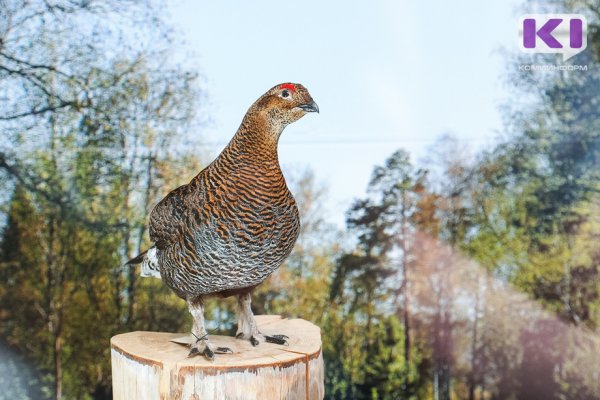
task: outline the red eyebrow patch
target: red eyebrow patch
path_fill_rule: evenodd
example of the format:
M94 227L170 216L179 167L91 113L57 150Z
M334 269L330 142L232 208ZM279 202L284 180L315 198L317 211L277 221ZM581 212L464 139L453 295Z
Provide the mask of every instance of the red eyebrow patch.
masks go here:
M288 89L293 92L297 91L294 85L290 83L285 83L280 86L280 89Z

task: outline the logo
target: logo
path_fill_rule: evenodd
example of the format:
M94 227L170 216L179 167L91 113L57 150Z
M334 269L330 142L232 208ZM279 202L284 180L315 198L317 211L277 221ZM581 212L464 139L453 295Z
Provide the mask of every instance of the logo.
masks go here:
M584 16L580 14L529 14L521 17L519 23L519 46L522 51L528 53L551 53L562 54L563 62L583 51L587 46L587 22Z

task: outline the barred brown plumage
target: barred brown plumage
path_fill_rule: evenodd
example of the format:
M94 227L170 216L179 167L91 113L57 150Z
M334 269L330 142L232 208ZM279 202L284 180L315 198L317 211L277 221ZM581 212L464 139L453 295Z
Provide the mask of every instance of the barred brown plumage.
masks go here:
M318 107L306 89L300 84L284 83L273 87L256 101L249 109L235 135L218 157L187 184L172 191L154 207L150 215L149 227L150 237L155 244L149 251L131 260L130 263L143 263L142 274L147 275L158 271L162 279L177 295L186 300L194 320L192 332L198 339L189 355L202 354L211 360L215 355L209 346L204 324L203 299L207 296L238 296L238 337L249 340L256 346L260 339L284 345L286 338L279 335L264 336L258 331L250 306L250 292L282 264L291 251L298 236L300 227L298 209L280 168L277 149L278 141L283 129L309 112L318 111ZM215 349L224 353L230 349Z

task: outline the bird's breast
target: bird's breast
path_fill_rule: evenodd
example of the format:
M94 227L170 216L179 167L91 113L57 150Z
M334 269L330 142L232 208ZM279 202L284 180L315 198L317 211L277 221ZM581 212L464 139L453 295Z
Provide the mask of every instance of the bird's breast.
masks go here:
M299 213L294 199L287 187L281 171L277 168L238 163L224 163L219 159L205 170L191 186L196 192L188 198L191 211L186 214L185 232L181 235L181 239L162 254L163 264L160 271L164 281L171 287L177 288L185 281L188 288L180 291L184 294L214 293L235 288L255 286L263 281L283 263L292 250L300 231Z
M281 249L285 250L286 256L297 238L300 224L298 211L295 200L286 185L285 180L279 168L260 168L252 165L237 169L228 174L222 174L219 182L213 182L212 189L206 192L205 201L211 214L208 220L209 228L217 233L221 241L227 242L240 253L249 252L260 255L272 251Z

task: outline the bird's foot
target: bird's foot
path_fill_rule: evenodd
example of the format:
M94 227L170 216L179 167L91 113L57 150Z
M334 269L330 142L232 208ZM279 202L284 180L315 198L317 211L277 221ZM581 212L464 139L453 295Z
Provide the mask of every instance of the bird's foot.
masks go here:
M288 336L281 334L275 334L271 335L264 335L266 342L282 345L289 345L289 341L288 343L289 338Z
M215 357L215 354L233 354L233 352L230 348L226 347L216 347L214 350L210 347L207 339L198 339L192 347L189 352L188 357L193 357L198 355L202 355L210 361L213 361Z
M288 341L289 337L285 335L278 334L270 335L264 335L259 332L252 334L247 334L243 332L238 332L235 338L249 340L253 346L257 346L263 341L268 343L272 343L282 345L289 345Z
M215 354L233 354L233 350L227 347L216 347L213 351L207 343L203 345L194 345L189 352L188 357L193 357L198 355L202 355L210 361L213 361L215 357Z

